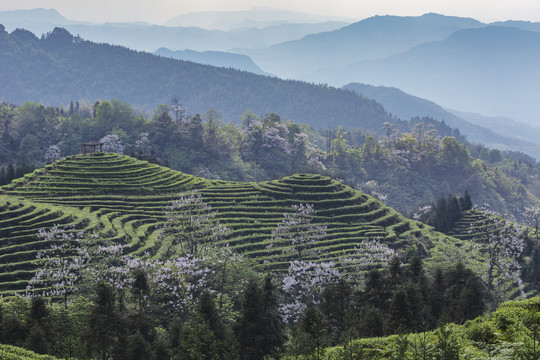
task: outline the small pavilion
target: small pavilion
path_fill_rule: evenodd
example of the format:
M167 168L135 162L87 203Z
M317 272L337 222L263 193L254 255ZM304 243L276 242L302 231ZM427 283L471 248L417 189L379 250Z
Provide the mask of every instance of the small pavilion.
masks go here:
M90 141L82 144L83 154L84 155L89 154L91 157L96 151L97 153L97 148L99 145L99 152L102 152L103 143L95 141Z

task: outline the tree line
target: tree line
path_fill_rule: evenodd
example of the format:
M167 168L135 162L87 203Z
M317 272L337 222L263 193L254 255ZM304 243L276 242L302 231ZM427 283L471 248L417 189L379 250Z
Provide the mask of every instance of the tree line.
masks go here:
M225 123L217 111L209 110L202 114L189 115L178 98L172 98L170 104L157 106L151 118L119 100L70 103L69 107L48 107L35 103L26 103L20 106L6 104L0 105L0 180L5 184L22 173L65 156L80 153L82 143L91 140L100 140L105 143L105 151L117 151L188 173L208 178L239 181L257 181L273 179L299 172L321 173L338 179L364 192L374 195L405 214L416 212L419 205L450 193L463 193L466 189L477 204L487 203L500 212L516 209L513 213L519 216L525 207L537 203L539 168L528 159L517 154L490 156L488 162L475 158L473 154L482 155L481 147L468 145L451 136L444 137L433 128L429 119L415 119L410 132L404 132L390 123L383 124L381 136L361 129L317 129L285 119L274 113L259 115L247 110L237 122Z

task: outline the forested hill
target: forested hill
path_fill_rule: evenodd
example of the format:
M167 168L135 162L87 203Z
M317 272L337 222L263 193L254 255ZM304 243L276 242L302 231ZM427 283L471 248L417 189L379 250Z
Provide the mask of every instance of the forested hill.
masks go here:
M219 112L225 121L236 120L248 108L260 114L274 112L281 116L318 127L338 126L359 127L370 130L379 130L385 121L396 122L380 104L349 91L329 87L256 75L249 73L159 57L148 53L133 51L123 47L93 43L74 36L64 29L58 28L39 39L26 30L15 30L10 34L0 25L0 84L0 100L21 103L28 101L36 101L51 105L66 104L73 100L119 99L145 109L154 109L158 104L170 102L171 97L176 96L190 113L202 112L212 108Z

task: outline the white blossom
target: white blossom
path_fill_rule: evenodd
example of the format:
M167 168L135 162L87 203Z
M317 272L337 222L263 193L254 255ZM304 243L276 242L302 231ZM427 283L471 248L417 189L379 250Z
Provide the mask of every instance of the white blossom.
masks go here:
M100 139L100 142L103 143L103 151L108 152L114 152L120 154L122 154L124 150L124 146L122 141L118 135L116 134L109 134Z

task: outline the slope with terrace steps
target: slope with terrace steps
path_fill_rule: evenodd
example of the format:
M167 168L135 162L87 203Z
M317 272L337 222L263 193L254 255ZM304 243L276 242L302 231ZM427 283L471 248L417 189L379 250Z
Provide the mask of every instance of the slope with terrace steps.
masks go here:
M26 286L36 269L36 255L41 251L48 249L51 244L37 236L39 229L49 229L56 225L68 225L75 231L99 231L100 221L92 214L76 209L27 201L4 195L0 197L0 295L4 292L10 292L16 290L24 290Z
M497 215L487 213L480 209L473 209L465 212L448 233L451 236L469 244L469 246L489 243L488 237L492 236L495 226L489 225L488 217L494 216L497 220L504 220ZM524 281L524 290L527 296L527 297L538 296L540 292L528 283ZM520 298L521 293L517 284L513 282L508 291L513 293L513 298ZM523 227L521 229L529 233L529 237L533 238L534 229ZM485 256L487 256L488 250L483 250ZM484 263L488 260L486 258L482 260ZM500 233L504 236L508 236L506 234ZM496 239L501 235L493 237Z
M182 193L198 191L204 200L218 213L217 217L230 231L223 243L248 257L253 258L257 268L281 270L287 266L289 241L282 240L269 249L272 230L282 221L284 213L293 211L294 204L309 203L317 210L313 222L327 226L327 237L316 244L320 255L312 260L332 260L339 264L341 258L353 252L356 246L367 239L376 238L391 247L403 251L418 239L429 239L436 242L444 237L427 226L408 219L374 198L322 175L299 174L276 180L257 183L245 183L205 180L122 155L99 152L96 156L71 156L36 171L3 187L5 198L16 199L28 207L62 209L64 222L85 220L88 228L115 242L131 245L129 252L156 258L162 253L156 244L160 226L165 220L165 208ZM36 248L25 255L24 261L13 261L22 251L4 244L0 247L7 264L0 271L0 293L24 289L34 269L30 266L37 250L45 245L36 240L37 226L28 233L23 232L24 217L19 217L17 226L9 236L21 236L21 247ZM17 285L5 281L13 272L19 272ZM4 215L16 219L17 207L5 207L14 213Z

